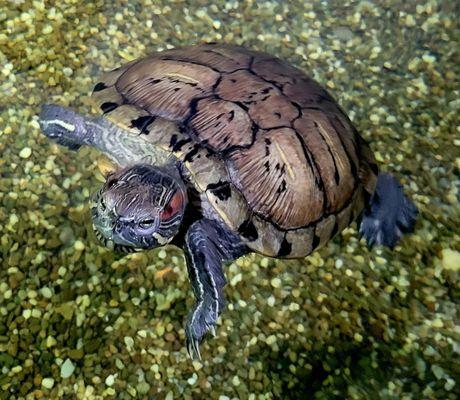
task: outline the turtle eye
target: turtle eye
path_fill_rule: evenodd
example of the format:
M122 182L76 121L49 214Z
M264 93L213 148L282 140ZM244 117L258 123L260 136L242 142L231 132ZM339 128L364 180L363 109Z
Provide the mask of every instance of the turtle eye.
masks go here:
M153 219L147 219L140 222L139 225L141 228L146 229L150 228L155 222L155 220Z
M168 205L165 206L161 214L163 219L169 219L173 213L174 211L174 210L172 206L168 204Z
M163 220L166 220L177 214L179 212L183 210L184 199L182 194L180 191L176 191L172 197L168 204L166 204L161 212L160 218Z
M113 187L117 182L117 180L116 179L112 179L108 181L106 185L106 188L109 189Z

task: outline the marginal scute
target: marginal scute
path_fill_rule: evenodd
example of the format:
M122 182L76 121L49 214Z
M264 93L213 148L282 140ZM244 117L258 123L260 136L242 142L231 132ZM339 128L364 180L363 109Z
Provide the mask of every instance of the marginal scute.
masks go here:
M292 246L291 251L289 258L303 257L302 256L309 254L314 250L313 246L314 226L290 231L286 232L286 239Z
M93 89L93 92L97 92L103 90L107 88L106 84L104 82L100 82L96 84Z
M119 105L118 103L114 102L105 102L100 105L100 107L101 111L105 114L106 114L116 109Z
M285 238L284 238L281 243L280 248L277 254L277 257L285 257L289 256L292 250L292 243L291 243Z
M106 103L114 103L118 105L123 105L123 99L119 92L118 92L114 86L111 86L106 88L99 91L93 92L92 97L91 95L91 100L95 107L103 112L102 105Z
M221 201L225 201L230 199L231 197L231 184L227 181L221 181L221 180L217 183L212 183L208 184L207 188L205 189L211 191L213 195L214 195Z
M358 136L360 157L361 161L359 171L359 177L363 185L364 189L367 193L369 197L373 194L377 183L378 169L374 156L369 146L365 140Z
M267 256L277 256L280 250L282 241L286 233L280 230L271 223L267 221L256 215L252 215L251 219L253 224L255 228L258 233L258 236L256 240L249 243L248 245L257 252Z
M252 242L258 239L259 235L259 234L251 218L247 218L249 219L244 220L242 224L238 227L238 232L247 240L251 242Z
M159 117L155 117L155 119L150 122L151 123L144 128L148 132L141 137L148 142L156 144L163 149L171 151L172 150L170 146L171 138L175 135L177 141L186 140L190 143L190 139L185 135L179 132L175 123L166 119ZM181 153L182 155L181 151L172 151L177 158Z
M334 227L336 223L336 216L333 214L327 217L320 220L316 226L315 233L316 236L319 237L319 246L323 246L326 242L330 240L333 235Z
M209 155L206 149L201 149L198 154L201 157L194 162L188 162L186 166L190 172L197 187L200 192L204 192L209 189L209 184L211 187L216 187L219 183L228 181L227 173L223 164L215 157ZM215 195L214 193L208 192L208 195ZM222 201L217 195L218 200Z
M139 135L139 129L132 125L132 121L146 116L151 117L147 112L133 105L128 104L124 104L115 108L111 111L106 114L106 117L111 121L115 123L119 126L126 130Z
M352 202L351 203L347 205L344 209L339 212L336 217L337 218L338 232L342 231L344 229L352 222L353 210L354 205L352 200Z
M225 200L221 200L217 194L210 190L206 190L206 195L210 203L215 209L220 217L232 230L236 231L248 220L250 211L249 211L247 203L239 191L232 185L230 185L230 197ZM254 235L258 235L257 230L256 232L252 231L245 231L247 235L252 239Z

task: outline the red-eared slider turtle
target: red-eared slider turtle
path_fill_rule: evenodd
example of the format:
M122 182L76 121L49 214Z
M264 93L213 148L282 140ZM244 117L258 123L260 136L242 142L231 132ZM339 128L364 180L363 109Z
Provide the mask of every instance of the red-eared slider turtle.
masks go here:
M189 276L197 300L185 325L190 356L199 356L199 343L207 331L213 332L216 321L224 306L223 289L226 282L221 265L252 251L272 257L296 258L305 257L359 217L361 221L360 230L370 244L384 244L392 247L403 232L412 230L416 214L416 207L403 193L400 185L391 175L379 173L370 148L328 92L301 71L272 56L231 45L206 44L157 53L131 62L104 75L95 85L92 97L104 116L94 118L81 115L59 105L45 105L40 115L41 128L47 136L72 149L85 145L96 147L116 163L119 169L110 175L96 196L92 211L94 226L104 243L119 251L150 249L170 242L184 248Z

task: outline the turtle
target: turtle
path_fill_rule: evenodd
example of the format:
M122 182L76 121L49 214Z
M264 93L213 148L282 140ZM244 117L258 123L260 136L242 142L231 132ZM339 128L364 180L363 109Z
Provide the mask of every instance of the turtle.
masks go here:
M326 243L356 219L368 245L385 245L392 248L403 234L413 231L417 213L414 203L404 194L402 186L392 174L380 172L370 147L329 92L301 70L274 56L231 44L207 43L157 52L127 63L103 75L94 86L91 97L94 105L102 114L96 117L82 115L69 108L54 104L44 104L38 119L44 135L74 151L84 145L95 147L111 159L115 167L94 197L91 209L94 230L101 241L112 250L125 252L147 250L170 243L183 249L195 301L185 324L186 346L191 358L201 358L199 346L207 332L215 336L216 323L225 306L223 289L226 283L223 265L251 252L275 258L303 258Z

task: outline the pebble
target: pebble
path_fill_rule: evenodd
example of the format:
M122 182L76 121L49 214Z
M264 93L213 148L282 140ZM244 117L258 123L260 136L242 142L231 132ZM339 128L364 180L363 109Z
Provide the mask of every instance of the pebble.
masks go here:
M53 293L50 288L46 287L44 287L40 289L40 291L41 295L46 298L49 299L53 296Z
M442 252L442 267L446 270L459 271L460 269L460 252L450 249L443 249Z
M19 156L24 159L28 159L31 155L32 153L32 149L29 147L25 147L20 151Z
M80 240L76 240L74 244L75 250L79 251L83 251L85 248L85 244Z
M271 285L275 288L280 288L282 284L282 282L279 278L275 277L277 278L274 278L270 281Z
M52 389L55 383L53 378L46 377L48 378L43 378L41 384L44 388L48 389Z
M71 360L67 358L61 366L61 369L60 374L62 378L69 378L73 373L75 369L75 367Z
M111 374L107 376L105 380L105 384L110 387L111 386L114 384L116 376L118 375L116 374Z

